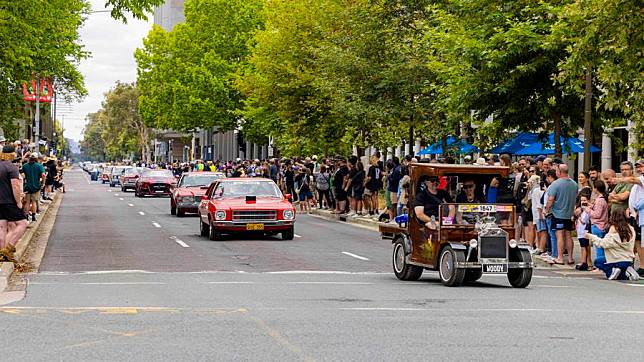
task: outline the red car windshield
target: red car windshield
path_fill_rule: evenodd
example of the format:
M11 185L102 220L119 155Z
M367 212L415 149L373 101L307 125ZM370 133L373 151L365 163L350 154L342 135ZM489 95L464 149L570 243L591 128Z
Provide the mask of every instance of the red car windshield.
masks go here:
M241 197L250 196L267 197L282 198L282 194L274 182L260 181L227 181L219 183L214 193L214 197L221 197L225 198L230 197Z
M198 187L210 185L214 181L222 177L219 175L186 175L182 177L178 187Z
M169 170L151 170L143 173L142 177L161 178L172 178L174 177L173 173Z

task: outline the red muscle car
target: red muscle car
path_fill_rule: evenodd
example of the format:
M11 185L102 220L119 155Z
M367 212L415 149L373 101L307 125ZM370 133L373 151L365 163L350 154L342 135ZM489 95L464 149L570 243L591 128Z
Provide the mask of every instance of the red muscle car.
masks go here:
M136 181L135 186L135 197L142 197L147 195L158 196L170 196L174 187L176 186L177 181L173 174L170 170L145 170Z
M186 213L197 213L201 199L210 185L217 180L225 177L224 173L202 172L189 172L182 174L177 186L173 191L171 197L170 211L171 215L183 216Z
M255 232L270 235L281 234L283 240L292 240L294 236L295 210L288 199L291 195L283 195L275 183L271 179L253 178L229 178L219 180L210 185L199 206L198 211L200 218L200 230L202 236L208 236L212 240L221 240L223 234L231 234L243 232Z

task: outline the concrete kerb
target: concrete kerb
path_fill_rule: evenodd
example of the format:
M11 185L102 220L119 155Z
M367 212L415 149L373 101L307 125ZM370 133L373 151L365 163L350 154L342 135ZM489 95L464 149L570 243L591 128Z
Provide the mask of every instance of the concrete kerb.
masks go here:
M311 214L333 221L340 222L344 222L348 224L354 224L377 231L379 222L371 219L358 217L356 218L348 217L343 214L333 214L327 210L313 209ZM544 269L556 271L559 270L563 271L574 270L574 265L558 265L554 264L552 265L548 263L540 257L533 257L533 261L537 269ZM577 244L575 249L579 250L579 245Z
M16 249L15 256L16 260L20 261L33 240L37 234L41 223L50 214L50 210L58 207L62 200L62 194L58 192L54 194L53 202L46 204L42 203L41 208L42 212L36 222L31 224L16 245ZM14 264L9 262L2 262L0 265L0 292L4 291L14 270Z

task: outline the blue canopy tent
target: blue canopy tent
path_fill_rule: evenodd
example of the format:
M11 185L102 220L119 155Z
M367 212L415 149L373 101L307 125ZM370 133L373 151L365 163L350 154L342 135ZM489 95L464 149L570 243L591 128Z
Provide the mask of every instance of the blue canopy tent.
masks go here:
M546 144L539 140L532 144L527 146L513 154L518 155L516 156L529 155L551 155L555 154L554 139L554 135L550 134ZM562 153L580 153L584 152L584 142L577 138L571 137L566 138L562 137ZM599 152L602 150L592 144L589 151L592 153Z
M514 154L518 151L523 149L535 143L539 140L538 134L534 133L522 132L524 133L519 133L514 137L498 145L490 150L490 153L495 154Z
M457 139L457 138L453 136L449 136L446 141L449 150L453 150L457 153L461 154L474 153L478 152L478 148L472 145L461 139ZM441 142L438 142L418 152L418 155L430 155L443 154L443 148Z

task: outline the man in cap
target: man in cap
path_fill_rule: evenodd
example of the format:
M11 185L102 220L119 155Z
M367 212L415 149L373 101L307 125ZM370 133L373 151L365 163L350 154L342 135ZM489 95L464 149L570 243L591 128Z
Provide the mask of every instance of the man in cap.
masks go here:
M31 214L31 220L36 222L36 213L38 205L41 187L44 183L46 174L43 165L38 162L39 156L37 152L34 152L30 155L28 163L23 164L23 172L25 176L25 183L24 187L25 197L25 202L23 206L23 210L27 215Z
M15 148L11 145L4 145L0 157L0 258L10 262L14 262L15 245L26 230L27 224L26 217L22 209L22 181L17 166L11 162L15 157Z

